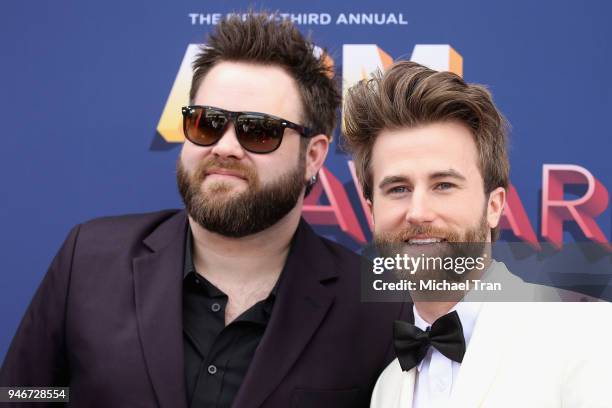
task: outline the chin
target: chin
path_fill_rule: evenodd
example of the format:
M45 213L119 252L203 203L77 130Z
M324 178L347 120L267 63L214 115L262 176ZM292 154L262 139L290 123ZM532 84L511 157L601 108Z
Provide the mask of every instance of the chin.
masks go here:
M247 190L245 186L235 184L235 183L218 182L208 183L204 182L201 191L205 194L215 194L236 195L244 192Z

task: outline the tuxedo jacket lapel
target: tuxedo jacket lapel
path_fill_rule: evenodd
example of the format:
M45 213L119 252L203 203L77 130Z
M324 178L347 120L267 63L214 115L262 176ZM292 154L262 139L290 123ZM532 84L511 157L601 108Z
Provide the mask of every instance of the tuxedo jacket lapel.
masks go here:
M458 374L457 381L453 387L452 400L456 406L465 407L476 407L480 405L491 385L499 368L504 351L511 346L509 339L516 333L509 333L515 326L520 316L513 312L512 304L494 300L500 297L495 293L490 293L491 300L483 302L472 336ZM494 282L502 282L507 294L516 296L520 294L531 297L530 287L524 283L521 279L510 273L503 263L494 261L484 280ZM481 295L472 292L466 296L466 301L472 301L482 300Z
M372 394L370 408L409 408L413 406L413 401L415 389L416 367L406 372L402 371L398 359L395 359L383 372L379 378Z
M449 406L461 408L475 408L481 405L494 381L502 362L504 351L511 347L510 340L517 333L513 333L521 316L512 313L512 303L483 303L472 335L459 371L457 379L454 385ZM406 372L402 371L396 358L383 373L379 379L372 398L371 408L408 408L413 406L417 370L416 367Z
M509 341L515 333L510 333L516 326L516 320L520 318L510 313L511 303L483 303L469 344L458 374L457 381L453 388L451 399L452 406L463 407L476 407L480 406L492 384L500 367L504 352L510 345Z
M455 383L453 387L450 406L462 408L473 408L481 406L487 395L503 363L504 357L511 348L515 346L512 341L513 337L517 335L517 328L523 327L524 314L516 312L516 303L491 301L483 303ZM398 364L388 375L382 374L372 399L372 408L396 407L397 408L412 407L414 391L416 368L406 372L402 372L397 359L391 364ZM493 276L488 277L493 282L502 282L512 285L515 294L523 295L526 299L533 299L535 286L523 282L517 277L511 274L503 263L496 262ZM472 297L467 295L477 301L480 297ZM408 320L413 323L414 319Z
M412 407L414 396L415 388L414 390L417 370L418 369L414 368L406 372L402 372L401 376L400 387L399 392L397 396L397 402L396 407L401 408L408 407Z
M159 405L163 408L179 408L187 406L184 373L183 337L182 326L182 290L184 253L187 221L184 212L179 212L163 223L144 240L144 244L151 251L133 259L133 273L137 322L147 368Z
M323 284L337 277L336 266L327 249L306 223L302 220L294 238L282 275L278 294L268 327L257 349L242 385L233 403L233 407L259 407L281 382L299 357L331 308L334 300L334 292Z
M397 407L400 408L408 407L412 407L413 403L416 382L417 368L415 367L410 370L406 372L402 371L401 374L400 391L397 397ZM407 317L407 321L413 324L415 320L413 312L412 304L411 303ZM399 366L399 361L396 359L393 363L397 363ZM401 372L401 366L400 369Z

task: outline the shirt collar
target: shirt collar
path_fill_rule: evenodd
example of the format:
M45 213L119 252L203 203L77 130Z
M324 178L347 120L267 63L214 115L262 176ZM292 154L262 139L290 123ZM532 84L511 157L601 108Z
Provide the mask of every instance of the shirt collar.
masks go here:
M471 338L482 304L482 302L458 302L454 307L449 310L447 314L456 311L460 319L465 340L466 347L467 347ZM415 305L413 305L414 321L415 326L424 331L431 325L422 318L418 312ZM426 357L421 361L417 367L418 371L420 372L423 364L429 357L432 349L431 347Z
M213 294L219 294L224 295L223 293L202 276L197 273L193 260L193 252L192 248L193 244L193 238L191 229L189 223L187 223L187 226L184 263L183 274L183 279L186 279L188 275L192 272L199 278L206 282L210 286L220 293L213 292ZM282 272L270 293L270 297L274 298L278 295L278 290L283 273ZM293 239L292 244L293 246Z
M192 243L193 241L191 229L189 223L187 223L186 235L185 254L184 258L183 279L191 272L195 272L195 267L193 262L192 249Z

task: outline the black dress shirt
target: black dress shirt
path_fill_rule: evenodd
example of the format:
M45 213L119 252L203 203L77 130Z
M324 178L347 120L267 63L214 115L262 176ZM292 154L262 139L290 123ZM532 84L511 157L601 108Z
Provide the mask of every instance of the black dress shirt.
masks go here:
M0 367L0 386L24 385L70 386L70 405L75 407L102 408L146 407L187 408L183 322L183 291L187 214L183 211L169 211L98 219L78 226L70 233L38 289ZM342 246L318 236L302 218L293 238L279 282L271 315L233 402L238 408L368 408L375 381L392 358L392 325L395 320L404 320L401 304L389 302L362 302L360 270L371 273L371 266L363 269L363 259ZM217 352L204 353L214 361ZM194 385L200 373L191 376Z
M255 304L225 327L225 310L228 300L228 296L196 272L192 256L192 233L188 229L185 253L185 262L183 286L183 331L186 387L189 406L196 408L230 407L241 385L254 354L267 326L277 292L278 282L267 298Z

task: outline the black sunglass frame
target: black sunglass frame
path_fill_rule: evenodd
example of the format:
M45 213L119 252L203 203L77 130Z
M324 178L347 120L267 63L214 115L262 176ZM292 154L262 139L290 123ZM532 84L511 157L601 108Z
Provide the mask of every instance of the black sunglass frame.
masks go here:
M227 125L223 128L220 138L209 144L200 143L191 139L188 134L187 127L187 119L196 109L211 110L218 111L225 115L234 126L237 139L242 148L252 153L259 154L264 154L271 153L278 149L282 143L285 128L289 128L294 130L301 136L307 138L313 137L315 134L309 127L302 126L285 119L273 115L260 112L244 111L231 111L207 105L190 105L182 107L183 123L183 131L184 135L188 140L197 145L206 147L211 146L219 142L223 136L224 132L226 131ZM254 151L244 146L238 136L238 127L236 120L241 115L259 115L264 119L270 119L279 121L282 129L280 136L278 145L272 150L262 152Z

